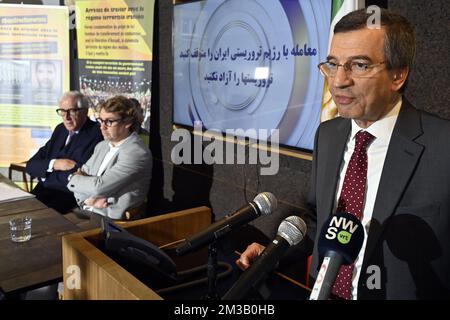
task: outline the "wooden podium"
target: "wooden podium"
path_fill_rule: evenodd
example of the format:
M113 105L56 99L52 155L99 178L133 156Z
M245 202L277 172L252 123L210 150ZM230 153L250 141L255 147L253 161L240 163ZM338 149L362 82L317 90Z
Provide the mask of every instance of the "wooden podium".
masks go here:
M161 300L160 296L113 260L95 246L96 239L100 239L101 228L95 229L75 234L66 235L62 238L64 293L63 300L79 299L88 300ZM211 210L207 206L190 209L148 218L124 223L120 225L131 233L151 242L156 245L161 246L183 239L204 229L211 224ZM80 289L75 288L77 281L79 279Z

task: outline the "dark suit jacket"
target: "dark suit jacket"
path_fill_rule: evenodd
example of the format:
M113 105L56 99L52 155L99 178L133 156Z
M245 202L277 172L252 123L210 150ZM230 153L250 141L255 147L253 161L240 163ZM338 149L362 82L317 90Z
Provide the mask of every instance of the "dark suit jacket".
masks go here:
M358 299L419 299L450 298L450 122L414 108L403 98L403 104L390 141L374 207L361 274L358 285ZM351 123L349 119L337 118L321 124L316 135L313 163L311 192L309 201L316 213L317 225L319 231L324 222L332 213L340 168L347 140L351 130ZM315 279L320 262L316 247L314 247L311 276ZM381 268L381 289L370 289L375 282L373 266ZM310 221L308 225L311 239L317 240L314 223Z
M69 174L75 171L79 168L90 158L97 143L103 140L101 132L98 125L91 120L87 119L85 123L80 130L71 140L67 146L64 146L68 135L68 131L62 123L56 127L49 141L42 147L38 151L27 163L27 173L34 177L45 178L45 181L39 181L46 189L54 189L70 193L66 186L68 181ZM59 171L47 172L48 167L50 160L63 158L71 159L77 162L76 168L69 171Z

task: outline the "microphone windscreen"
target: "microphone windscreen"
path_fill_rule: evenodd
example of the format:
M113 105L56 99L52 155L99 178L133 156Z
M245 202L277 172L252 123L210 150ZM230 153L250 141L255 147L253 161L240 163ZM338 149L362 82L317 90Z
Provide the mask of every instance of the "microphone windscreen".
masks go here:
M253 202L257 205L259 210L262 215L269 215L269 214L277 209L277 200L275 196L272 193L268 192L263 192L259 194L254 198Z
M290 246L296 245L301 242L306 233L307 229L306 223L298 216L290 216L283 220L278 229L277 235L281 236L283 238L288 242Z
M364 232L363 227L359 219L355 216L351 214L338 212L334 215L331 215L325 222L321 231L318 242L318 251L321 258L325 256L327 251L333 251L339 253L343 258L343 264L348 265L353 263L361 250L364 239Z

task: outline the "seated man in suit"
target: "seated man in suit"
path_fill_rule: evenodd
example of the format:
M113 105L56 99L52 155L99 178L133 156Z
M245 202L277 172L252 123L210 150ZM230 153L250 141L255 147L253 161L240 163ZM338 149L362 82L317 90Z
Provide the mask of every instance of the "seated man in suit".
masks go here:
M82 209L115 219L123 219L126 209L139 207L145 201L147 194L151 177L152 157L149 149L136 133L142 122L142 114L128 98L117 96L108 100L99 106L97 120L100 124L101 131L105 140L97 145L92 156L80 170L69 177L68 189L74 193L78 204Z
M63 122L56 127L50 139L27 163L26 169L28 174L34 177L38 177L39 182L32 192L41 201L48 206L62 213L66 213L76 206L75 196L66 188L68 176L82 166L92 154L96 144L102 140L102 135L96 123L88 119L87 114L88 114L89 102L86 97L79 92L75 91L71 91L64 94L60 100L59 107L56 111L62 118Z

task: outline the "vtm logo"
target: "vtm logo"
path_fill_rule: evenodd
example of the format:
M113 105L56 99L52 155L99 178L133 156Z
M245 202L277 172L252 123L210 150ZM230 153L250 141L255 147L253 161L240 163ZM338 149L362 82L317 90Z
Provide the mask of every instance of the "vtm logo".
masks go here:
M359 226L351 220L343 218L345 217L340 217L334 216L331 220L325 236L328 240L332 240L336 238L342 244L348 244L350 241L352 236Z

